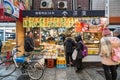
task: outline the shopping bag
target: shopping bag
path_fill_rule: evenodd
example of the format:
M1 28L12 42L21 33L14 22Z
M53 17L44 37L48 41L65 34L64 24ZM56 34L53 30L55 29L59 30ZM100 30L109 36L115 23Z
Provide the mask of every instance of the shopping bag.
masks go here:
M75 60L76 60L77 54L78 52L75 48L72 55L72 59Z

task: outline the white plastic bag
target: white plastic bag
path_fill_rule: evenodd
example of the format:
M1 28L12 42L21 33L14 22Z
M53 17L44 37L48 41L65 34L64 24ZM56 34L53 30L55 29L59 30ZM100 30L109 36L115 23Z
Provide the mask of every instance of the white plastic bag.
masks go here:
M72 55L72 59L75 60L76 60L77 54L78 52L75 48Z

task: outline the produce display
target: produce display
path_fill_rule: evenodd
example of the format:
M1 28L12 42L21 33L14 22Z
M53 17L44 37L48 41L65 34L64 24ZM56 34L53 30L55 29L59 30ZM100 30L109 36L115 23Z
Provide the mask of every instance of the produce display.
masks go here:
M53 59L56 59L58 57L64 57L64 50L63 46L59 45L41 45L40 47L36 47L34 51L36 54L43 54L45 59L51 59L49 58Z
M102 33L103 23L104 25L106 23L102 21L106 19L105 18L95 17L78 18L76 17L27 17L23 18L23 27L28 28L35 27L40 28L39 34L39 38L35 39L36 42L40 42L39 45L44 45L44 49L47 49L47 52L45 54L46 59L47 57L50 58L54 57L55 58L57 56L64 56L64 48L59 47L59 48L55 46L59 45L63 45L63 41L65 37L75 35L80 33L81 35L82 33L83 40L86 45L88 48L89 54L97 54L98 52L99 45L100 41L99 41L102 36L102 35L101 31ZM97 49L94 49L95 48Z
M11 51L16 44L16 41L14 40L9 40L5 42L4 41L2 48L2 52L9 51Z

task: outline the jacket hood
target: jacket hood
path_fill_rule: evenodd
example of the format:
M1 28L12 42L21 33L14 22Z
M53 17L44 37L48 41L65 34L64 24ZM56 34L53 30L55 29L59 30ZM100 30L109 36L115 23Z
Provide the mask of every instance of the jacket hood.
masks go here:
M82 37L79 35L75 37L75 39L77 42L82 41Z
M72 40L69 36L66 40L67 41L71 41Z

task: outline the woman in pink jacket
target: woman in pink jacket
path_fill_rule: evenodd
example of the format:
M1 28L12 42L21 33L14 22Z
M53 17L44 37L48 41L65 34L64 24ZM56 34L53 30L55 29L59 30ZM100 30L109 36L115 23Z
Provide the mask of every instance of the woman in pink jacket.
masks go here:
M118 65L118 62L114 62L111 58L112 48L113 47L111 42L110 44L110 40L112 40L114 38L118 38L116 37L112 37L111 34L110 30L108 28L104 28L102 34L103 36L100 41L100 45L99 54L101 58L101 62L103 66L104 71L106 80L116 80L117 76L116 65ZM115 45L117 46L118 45L119 47L120 44Z

